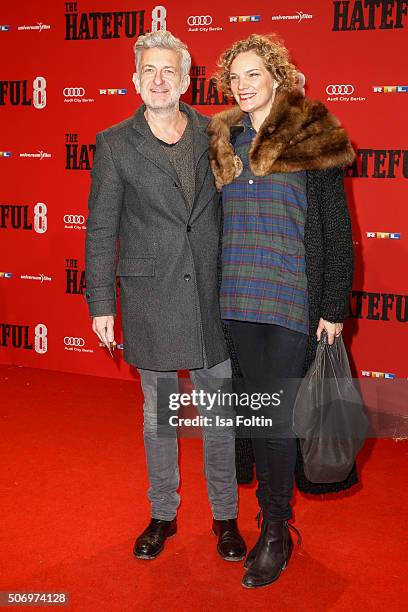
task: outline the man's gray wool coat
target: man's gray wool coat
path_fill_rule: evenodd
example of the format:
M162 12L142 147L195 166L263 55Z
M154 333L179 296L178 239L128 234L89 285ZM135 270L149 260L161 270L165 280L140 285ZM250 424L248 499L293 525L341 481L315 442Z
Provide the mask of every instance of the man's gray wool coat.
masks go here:
M220 205L208 159L208 139L206 128L209 120L182 102L179 108L188 115L193 124L196 179L193 208L186 202L178 176L159 143L152 136L144 115L144 105L132 117L97 134L95 159L91 173L92 180L89 201L86 243L86 298L91 316L116 314L116 275L120 277L120 292L125 361L141 368L160 371L201 368L206 364L210 367L228 358L219 312L217 281L217 257L220 223Z

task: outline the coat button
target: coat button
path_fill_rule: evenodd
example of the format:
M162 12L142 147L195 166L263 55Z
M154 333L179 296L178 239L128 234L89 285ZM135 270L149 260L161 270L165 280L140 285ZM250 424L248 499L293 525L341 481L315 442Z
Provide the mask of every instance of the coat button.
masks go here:
M184 276L184 280L187 282L191 280L191 275L189 274L185 274Z
M187 229L186 227L187 232L191 232L191 228L192 229L190 225L187 225Z

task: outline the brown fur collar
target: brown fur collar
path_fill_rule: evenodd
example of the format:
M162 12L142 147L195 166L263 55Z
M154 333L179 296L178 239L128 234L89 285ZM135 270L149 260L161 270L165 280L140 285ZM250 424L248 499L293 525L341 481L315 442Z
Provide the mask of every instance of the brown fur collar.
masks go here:
M321 102L308 99L296 90L277 93L271 112L260 128L250 147L249 154L249 161L252 172L259 177L275 172L294 172L302 170L321 169L341 166L352 162L355 155L344 129L339 126L339 122ZM242 124L243 112L236 106L231 109L214 116L208 127L210 139L210 155L211 165L218 187L232 182L242 171L242 165L230 142L230 127Z

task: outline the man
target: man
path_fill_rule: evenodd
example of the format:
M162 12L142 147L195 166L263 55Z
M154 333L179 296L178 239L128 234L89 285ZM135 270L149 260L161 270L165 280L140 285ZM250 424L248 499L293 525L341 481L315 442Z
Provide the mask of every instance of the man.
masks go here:
M151 503L151 522L135 542L134 553L140 559L152 559L162 551L167 537L175 534L179 481L176 430L160 435L156 415L167 408L158 399L158 383L177 392L177 369L188 369L193 383L200 390L216 390L220 381L231 377L231 369L220 320L217 285L217 256L219 236L219 203L208 161L207 119L179 100L188 88L191 59L186 46L165 30L139 37L135 45L136 72L132 80L144 103L132 117L98 134L89 201L86 246L87 303L93 320L92 328L104 344L114 343L114 317L116 312L115 273L120 277L125 360L138 368L144 395L144 438L149 481L148 497ZM215 431L209 427L203 430L205 472L213 517L213 530L218 537L217 550L224 559L235 561L243 559L247 550L237 528L237 488L235 472L235 442L232 427ZM200 414L208 414L205 405L199 405ZM117 243L119 239L119 260L117 264Z

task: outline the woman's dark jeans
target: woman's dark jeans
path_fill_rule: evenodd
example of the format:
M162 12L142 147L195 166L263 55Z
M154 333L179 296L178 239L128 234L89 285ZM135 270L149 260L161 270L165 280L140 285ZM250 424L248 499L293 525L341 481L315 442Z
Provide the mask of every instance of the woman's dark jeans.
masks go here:
M257 495L259 504L263 511L265 519L273 521L289 520L292 516L291 501L293 490L294 473L297 451L297 441L292 429L293 406L303 369L308 338L305 334L275 324L255 323L234 320L229 322L231 334L238 358L239 364L243 377L244 389L245 393L274 393L283 389L282 400L279 408L264 412L265 416L275 416L274 423L267 436L260 430L253 428L251 435L255 458L258 483ZM291 383L286 379L294 379Z

